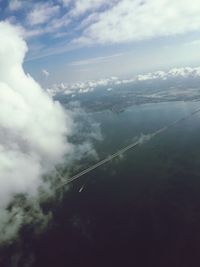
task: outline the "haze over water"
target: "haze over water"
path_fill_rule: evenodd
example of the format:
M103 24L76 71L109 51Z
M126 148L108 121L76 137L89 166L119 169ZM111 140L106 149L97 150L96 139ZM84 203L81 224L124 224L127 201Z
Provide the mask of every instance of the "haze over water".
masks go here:
M189 119L163 133L132 151L127 152L122 158L115 160L87 174L74 183L62 203L56 204L53 209L54 217L51 228L40 238L33 238L31 245L27 245L27 251L34 251L36 259L35 266L167 266L197 266L200 238L198 230L200 222L199 210L200 204L200 182L199 178L200 164L200 155L199 151L200 145L199 135L200 131L200 118L197 114ZM118 114L107 111L90 114L94 119L101 124L102 133L104 140L96 144L100 159L131 142L137 135L150 133L187 115L199 107L199 102L175 102L172 103L149 104L131 107ZM81 194L79 190L84 183L85 185ZM27 243L30 243L29 237L25 235L28 239Z

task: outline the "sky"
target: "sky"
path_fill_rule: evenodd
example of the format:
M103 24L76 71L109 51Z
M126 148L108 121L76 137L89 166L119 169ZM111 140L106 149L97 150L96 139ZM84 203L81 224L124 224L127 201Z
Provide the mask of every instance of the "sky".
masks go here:
M47 1L31 0L0 0L0 20L9 22L19 28L29 47L24 64L25 71L29 73L39 82L49 84L65 82L81 81L113 76L126 76L158 70L187 66L196 67L200 65L200 0L183 0L179 1L169 0L58 0Z

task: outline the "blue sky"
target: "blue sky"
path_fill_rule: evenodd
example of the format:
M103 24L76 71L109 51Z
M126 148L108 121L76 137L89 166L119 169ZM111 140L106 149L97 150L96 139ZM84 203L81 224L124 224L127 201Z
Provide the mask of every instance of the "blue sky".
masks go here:
M49 84L57 82L63 82L93 79L112 76L130 76L137 73L184 66L200 66L200 0L147 0L70 0L34 1L20 0L0 1L0 18L7 21L19 27L28 44L29 50L24 63L25 70L30 73L39 81L45 78Z

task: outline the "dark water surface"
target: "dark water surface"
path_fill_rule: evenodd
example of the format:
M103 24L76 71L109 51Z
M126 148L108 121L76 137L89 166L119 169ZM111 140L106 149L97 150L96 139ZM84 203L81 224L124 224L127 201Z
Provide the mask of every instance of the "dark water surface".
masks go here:
M55 205L53 209L54 217L51 228L40 237L27 240L27 250L32 250L35 260L35 266L39 267L64 266L76 267L83 266L93 267L122 266L156 266L169 267L200 266L200 114L196 114L189 119L163 133L134 150L126 153L123 158L115 160L93 171L74 183L61 204ZM200 104L193 102L188 103L178 102L172 103L150 104L132 107L121 113L117 114L107 111L91 115L95 121L100 122L104 140L96 145L100 158L112 153L132 142L135 136L150 133L183 117L198 108ZM80 194L79 189L86 180L86 186Z

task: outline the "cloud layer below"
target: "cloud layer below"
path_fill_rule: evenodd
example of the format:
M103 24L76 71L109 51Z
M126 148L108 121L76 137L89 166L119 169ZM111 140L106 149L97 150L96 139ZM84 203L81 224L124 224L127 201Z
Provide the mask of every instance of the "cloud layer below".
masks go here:
M134 83L152 80L166 80L170 79L191 78L200 78L200 67L184 67L180 68L173 68L167 71L163 71L161 70L144 74L140 74L136 75L132 78L126 79L121 79L117 77L112 77L103 79L95 80L91 80L83 82L77 82L70 84L66 83L55 84L50 88L47 89L47 92L52 96L54 96L60 93L62 93L66 95L70 95L70 93L73 97L75 94L79 94L91 92L95 90L95 88L103 86L104 87L108 86L108 91L112 91L112 86L124 84Z

